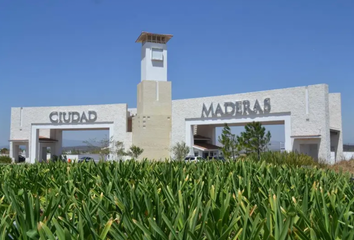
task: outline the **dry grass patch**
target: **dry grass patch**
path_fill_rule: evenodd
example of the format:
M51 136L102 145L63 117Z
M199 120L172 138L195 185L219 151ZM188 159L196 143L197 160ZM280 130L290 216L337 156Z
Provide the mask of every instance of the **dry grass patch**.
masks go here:
M354 175L354 159L350 159L352 160L343 160L331 166L327 166L331 169L336 171L337 172L348 172L352 175Z

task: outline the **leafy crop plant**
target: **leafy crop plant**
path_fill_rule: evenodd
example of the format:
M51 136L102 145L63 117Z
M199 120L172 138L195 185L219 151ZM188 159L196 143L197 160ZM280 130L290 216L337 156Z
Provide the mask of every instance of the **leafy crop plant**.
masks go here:
M256 239L354 239L354 196L353 187L347 175L338 174L333 171L314 168L304 168L250 161L246 159L233 162L211 162L185 163L180 161L172 162L127 161L77 164L60 162L28 165L0 165L0 214L0 239L79 239L83 240L98 239L117 239L122 240L155 239L208 239L212 240L241 239L247 240Z

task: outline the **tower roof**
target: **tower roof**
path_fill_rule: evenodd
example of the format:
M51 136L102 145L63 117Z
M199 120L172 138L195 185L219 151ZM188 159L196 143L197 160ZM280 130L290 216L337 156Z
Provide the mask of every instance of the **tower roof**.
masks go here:
M168 34L161 34L145 32L142 32L136 41L138 43L150 42L161 43L166 44L173 36L174 35Z

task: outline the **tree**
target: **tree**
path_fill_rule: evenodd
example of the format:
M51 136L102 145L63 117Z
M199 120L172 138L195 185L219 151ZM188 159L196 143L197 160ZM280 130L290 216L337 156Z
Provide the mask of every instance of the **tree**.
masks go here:
M241 132L241 136L237 137L237 139L242 149L246 150L246 154L255 153L257 153L258 157L258 161L260 158L260 154L268 149L268 145L270 141L271 137L271 133L268 131L267 133L265 128L261 123L257 122L251 122L253 123L248 123L245 127L245 131Z
M8 154L9 152L10 151L6 148L3 148L0 150L0 154Z
M175 160L183 160L185 156L189 153L190 148L187 146L185 142L179 142L174 146L172 148L172 152L174 156Z
M80 150L74 148L71 150L71 154L75 154L74 155L76 154L79 155L80 154Z
M84 142L88 147L90 152L95 154L99 154L101 159L105 159L111 152L111 143L113 142L112 137L110 139L106 137L102 139L98 141L97 142L96 138L85 141Z
M114 153L116 154L117 160L120 160L122 157L127 155L127 153L125 151L123 142L117 141L116 143L115 141L114 148L115 146Z
M133 145L132 145L129 150L128 154L126 154L134 159L137 159L143 152L144 150L141 148L137 146Z
M236 156L238 153L238 149L239 149L236 135L231 133L231 130L229 126L225 123L221 134L219 137L219 142L223 145L222 149L223 155L225 159L231 159L235 160Z

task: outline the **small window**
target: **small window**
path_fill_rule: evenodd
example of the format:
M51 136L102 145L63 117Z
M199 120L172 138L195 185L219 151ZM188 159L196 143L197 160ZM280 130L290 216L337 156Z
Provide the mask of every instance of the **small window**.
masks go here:
M163 61L163 49L153 48L152 49L152 60Z

